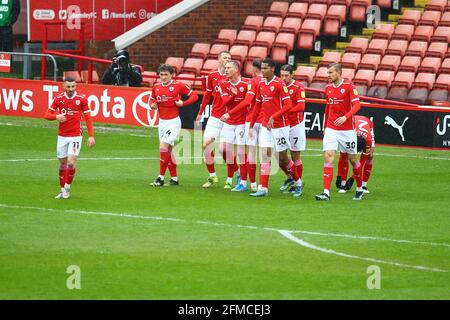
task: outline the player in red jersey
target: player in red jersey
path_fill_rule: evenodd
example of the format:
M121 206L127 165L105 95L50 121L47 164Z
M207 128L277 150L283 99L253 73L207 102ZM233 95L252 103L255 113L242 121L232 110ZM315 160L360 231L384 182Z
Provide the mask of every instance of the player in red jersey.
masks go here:
M227 179L224 188L239 192L247 191L247 171L245 145L245 121L247 113L247 109L242 109L241 111L233 113L233 115L227 118L222 128L220 138L220 149L223 157L227 165ZM226 111L228 114L245 98L250 81L250 79L242 78L239 72L240 66L238 62L234 61L229 61L225 66L225 73L228 79L219 83L222 102L226 107ZM232 189L232 181L233 177L236 172L240 173L236 186ZM239 159L239 168L236 162L235 148Z
M303 190L303 183L301 179L303 171L303 164L300 157L300 153L306 149L306 138L304 117L303 113L305 108L305 90L303 85L299 82L293 79L294 67L288 64L281 66L280 73L280 77L285 83L289 91L289 92L293 106L287 114L290 126L289 135L291 161L293 161L294 170L296 170L299 176L301 183L301 190ZM287 178L284 183L280 188L280 191L287 193L295 191L294 180L291 175L287 175Z
M292 106L288 90L283 81L274 75L275 67L275 63L271 58L267 58L262 61L261 70L264 78L258 86L255 108L250 126L251 129L249 133L250 137L254 135L253 127L261 111L262 115L262 126L259 135L259 145L261 149L260 178L260 186L257 191L249 195L256 197L262 197L268 195L268 185L271 166L271 159L273 147L277 153L280 167L286 174L292 175L295 181L296 187L294 194L295 198L301 196L301 181L297 173L294 169L292 161L288 157L287 150L290 146L289 139L289 123L286 114Z
M355 121L357 136L357 151L361 152L360 161L362 168L363 175L362 180L362 188L364 193L370 193L367 188L367 184L371 174L373 162L373 155L375 147L375 139L373 123L368 117L358 115L354 117ZM344 193L352 188L354 181L352 176L347 182L348 166L347 154L341 152L340 155L338 169L338 175L336 181L336 185L340 193Z
M248 177L250 181L251 191L256 192L257 190L256 175L256 147L258 143L258 137L261 126L262 112L258 117L254 126L255 134L250 139L249 134L250 125L253 115L254 107L257 90L259 84L263 78L261 74L261 60L254 60L252 63L252 79L247 90L245 99L234 108L223 115L221 119L223 122L227 121L229 117L243 110L248 110L245 122L245 139L247 160L246 163ZM237 186L235 187L242 188Z
M57 147L57 156L60 162L59 173L60 191L55 198L66 199L70 197L70 190L76 171L75 164L81 148L82 138L82 133L81 122L84 116L87 127L89 137L86 145L91 149L95 144L93 125L87 100L85 96L81 95L76 92L76 81L72 78L68 77L63 80L64 93L60 94L55 98L45 114L45 118L50 121L57 120L59 124Z
M203 113L211 97L213 97L213 102L211 108L211 112L204 133L203 146L205 162L209 173L209 177L203 187L208 188L218 183L218 178L216 174L214 162L214 141L219 138L223 123L220 119L225 112L225 107L221 102L221 97L218 91L220 82L227 79L225 72L225 64L231 60L231 55L228 51L224 51L218 54L219 70L211 73L208 75L206 83L206 89L198 115L196 119L197 122L201 121L203 117Z
M149 102L151 109L158 110L159 121L158 128L160 143L159 149L160 151L160 172L158 177L150 184L157 187L164 186L164 175L168 167L171 177L169 183L172 187L179 184L177 174L175 157L172 153L172 149L181 129L181 121L179 115L179 108L187 106L197 101L198 95L186 84L172 80L175 70L171 65L165 64L159 65L158 72L161 83L156 83L153 87L151 96ZM186 101L181 100L182 95L189 96Z
M356 132L354 126L354 115L360 108L360 100L357 92L354 88L352 83L342 78L342 68L340 64L334 63L329 66L327 72L332 84L325 86L325 92L327 103L325 113L325 127L323 140L324 160L324 189L323 193L315 196L316 200L330 200L330 187L333 176L333 162L335 154L337 150L347 153L349 160L352 164L353 168L353 173L357 182L357 190L353 200L362 200L363 195L361 173L361 165L357 157L357 152L356 148L357 140Z

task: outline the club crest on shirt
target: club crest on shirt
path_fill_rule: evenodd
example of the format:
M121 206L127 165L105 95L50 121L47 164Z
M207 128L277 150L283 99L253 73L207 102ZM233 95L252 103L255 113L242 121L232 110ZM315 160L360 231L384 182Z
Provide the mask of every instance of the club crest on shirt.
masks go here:
M292 95L294 91L291 89L290 91L289 89L289 94L291 94Z
M245 89L242 87L240 87L240 92L244 92Z
M345 89L342 89L340 90L343 95L345 93Z
M76 100L75 103L76 105L80 105L80 100Z
M172 91L170 92L174 91L174 88L173 87L169 87L169 91Z
M274 85L273 87L272 85L270 88L271 91L274 91L275 89Z

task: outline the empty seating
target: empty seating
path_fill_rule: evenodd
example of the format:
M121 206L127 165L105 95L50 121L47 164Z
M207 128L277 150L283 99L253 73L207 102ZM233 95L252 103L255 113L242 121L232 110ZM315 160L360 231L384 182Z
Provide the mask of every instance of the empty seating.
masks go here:
M377 26L372 36L372 39L376 39L377 38L390 40L392 35L393 35L395 28L396 27L392 24L381 24Z
M419 21L421 17L421 12L417 10L411 10L407 9L409 10L405 10L403 14L399 19L399 24L411 24L415 26L418 25Z
M447 4L447 0L428 0L428 2L425 7L425 10L433 10L443 12Z
M242 64L244 60L247 55L248 51L248 46L240 45L233 45L230 49L231 58L234 60L238 61Z
M428 47L428 43L424 41L411 41L406 52L406 55L413 55L417 56L424 57L426 51Z
M435 27L437 26L441 18L441 12L439 11L424 11L419 22L419 25L429 25Z
M302 22L301 18L295 17L288 17L286 18L285 18L279 32L289 32L295 34L296 36L301 26Z
M204 62L200 75L204 75L209 73L213 71L215 71L219 69L219 63L217 59L209 59Z
M439 26L450 26L450 11L448 11L444 13L441 18L439 22L438 23Z
M441 58L435 57L425 57L422 61L422 62L418 70L419 73L437 73L441 65Z
M241 30L238 35L236 39L233 44L234 45L244 45L249 47L252 45L256 38L256 31L252 30Z
M286 15L286 17L295 17L303 19L305 17L308 10L308 3L306 2L295 2L291 4Z
M207 54L207 58L216 59L218 56L218 54L224 51L228 51L230 46L227 44L222 44L218 43L220 44L213 44L208 55Z
M327 11L327 4L315 3L314 3L309 6L308 12L306 15L306 19L317 19L321 21L323 20Z
M450 27L444 26L438 26L435 30L433 36L431 37L431 41L436 42L444 42L449 43L450 41Z
M192 87L193 86L195 81L195 77L193 74L189 73L182 73L175 77L175 79L180 82L187 84L187 85Z
M360 22L365 22L366 20L366 15L367 7L371 5L372 0L359 0L361 1L355 0L357 1L352 1L349 8L349 16L350 20Z
M253 30L257 32L259 32L259 31L263 24L264 18L263 16L256 16L250 15L252 16L247 16L246 20L245 20L244 24L241 28L241 30Z
M262 60L267 57L268 50L267 47L255 46L254 46L250 48L250 49L244 63L244 68L245 74L250 76L251 74L253 61L256 59Z
M414 25L408 24L399 24L395 29L395 30L391 38L393 40L397 39L400 40L405 40L410 41L414 33L415 27Z
M170 65L176 69L176 73L180 72L180 71L183 66L184 62L184 58L180 57L168 57L165 62L165 64L169 64Z
M376 0L376 5L380 7L381 8L386 9L390 9L392 6L392 0Z
M328 68L326 67L320 67L316 72L313 78L312 82L328 82L328 72L327 74Z
M412 41L424 41L429 42L432 36L434 31L434 27L433 26L425 25L419 25L415 30L414 34L412 37Z
M261 26L261 31L271 31L277 33L281 27L283 20L281 17L276 17L268 16L264 21L264 23L262 27Z
M358 70L353 80L355 87L360 95L366 95L367 93L367 89L370 87L373 80L375 76L375 70L368 70L360 69L362 70Z
M210 44L208 43L195 43L188 57L198 57L204 59L205 59L210 50Z
M80 74L79 71L64 71L63 74L63 78L70 77L74 79L76 83L77 82L82 82L82 79Z
M404 56L405 53L408 47L408 41L404 40L392 40L389 44L388 48L386 49L385 54L394 55Z
M342 68L342 77L347 80L352 81L355 75L355 69L349 68Z
M411 87L414 80L415 73L411 72L398 72L395 77L394 81L392 81L390 90L389 91L387 97L389 99L403 101L405 101L407 97L408 93L408 91Z
M142 75L142 84L140 85L146 85L150 87L152 87L155 82L157 82L158 76L157 77L157 72L151 71L143 71L141 75Z
M198 75L200 72L203 65L203 59L199 58L187 58L184 63L183 67L181 68L181 72L184 73L192 73L196 75Z
M323 33L326 35L335 36L339 35L339 29L341 25L345 19L346 15L346 6L344 5L331 5L328 9L328 10L323 22Z
M262 31L260 32L259 32L255 41L253 44L255 46L264 46L268 48L269 49L272 45L275 40L276 32Z
M395 55L385 55L378 66L378 70L386 70L397 71L398 68L401 62L401 56Z
M289 3L287 2L274 1L271 5L269 12L267 12L268 17L269 16L273 16L284 17L288 11L289 7Z
M282 63L286 63L289 51L293 50L295 38L295 35L292 33L279 33L275 41L272 46L272 58L277 62Z
M450 56L449 58L445 58L441 65L440 70L439 68L439 73L442 74L450 74Z
M413 72L415 73L420 65L421 61L421 57L419 56L405 56L402 60L400 65L399 66L398 71L402 71Z
M222 43L227 44L230 46L232 45L237 36L237 30L231 29L222 29L219 33L219 34L216 40L215 39L215 43Z
M361 54L359 53L344 53L344 54L341 59L341 64L343 68L351 68L355 69L358 65L361 59Z
M376 54L367 54L363 56L360 63L359 64L358 68L361 69L366 69L377 70L379 63L380 65L381 60L381 56Z
M440 74L436 80L433 87L432 91L430 92L427 100L432 101L447 101L449 94L449 92L450 74Z
M84 70L80 72L81 80L81 81L87 83L88 81L89 76L89 72L88 70ZM92 73L92 83L99 83L100 81L99 75L98 74L96 70L93 70Z
M384 55L385 51L388 46L388 40L384 39L373 39L369 44L368 49L367 47L366 53L370 53L375 54Z
M319 64L319 67L326 66L327 66L332 63L339 63L341 60L341 53L339 52L326 52L322 58L322 59Z
M386 71L382 70L377 72L375 78L372 82L372 84L369 90L368 91L367 95L370 96L381 98L385 98L386 97L388 93L388 89L392 82L394 78L395 74L393 71Z
M306 19L303 23L298 35L298 48L300 49L304 49L309 50L313 49L314 43L316 38L319 34L320 33L321 21L316 19Z
M294 79L295 79L302 82L306 82L307 84L311 83L316 71L314 67L304 66L299 66L294 73Z
M348 52L354 52L364 54L366 51L369 43L369 39L365 38L353 38L348 46L347 46L345 51Z
M432 73L418 73L416 78L412 85L413 88L423 87L429 90L431 90L432 87L436 79L436 74Z

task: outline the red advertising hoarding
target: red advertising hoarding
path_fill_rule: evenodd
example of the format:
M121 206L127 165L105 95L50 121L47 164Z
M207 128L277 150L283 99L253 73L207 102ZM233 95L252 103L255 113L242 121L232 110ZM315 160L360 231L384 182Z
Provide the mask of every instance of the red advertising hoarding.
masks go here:
M139 126L157 126L158 122L158 118L157 111L150 110L148 103L151 92L148 88L135 88L86 84L77 84L77 92L86 95L91 109L94 122L98 122L116 124L125 124ZM63 91L62 84L50 81L44 81L24 80L0 78L0 115L23 117L43 118L48 107L56 96Z
M11 72L11 55L9 54L0 54L0 72L4 72L7 73Z
M58 1L38 0L29 0L28 21L29 31L28 33L29 41L41 41L44 30L44 24L48 22L64 22L63 26L53 26L49 27L49 41L65 41L78 40L78 31L82 23L84 24L85 34L85 40L111 40L180 2L182 0L62 0Z

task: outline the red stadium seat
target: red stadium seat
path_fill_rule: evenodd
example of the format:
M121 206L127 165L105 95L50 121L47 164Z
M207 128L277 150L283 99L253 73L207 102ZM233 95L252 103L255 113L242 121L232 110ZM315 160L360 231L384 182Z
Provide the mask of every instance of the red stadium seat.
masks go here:
M272 46L272 58L277 62L282 63L286 63L288 54L289 54L289 51L293 50L294 47L295 35L291 33L279 33L275 41Z
M165 64L169 64L170 65L176 69L176 73L179 73L181 69L183 66L184 62L184 58L180 57L168 57L165 62Z
M425 25L420 25L416 27L414 34L412 37L412 41L425 41L429 42L434 31L434 27L433 26Z
M206 43L195 43L188 57L192 57L192 58L196 57L200 58L205 59L210 50L210 44Z
M390 9L392 6L392 0L376 0L376 5L380 7L381 8L386 9Z
M233 45L230 49L231 58L234 60L239 61L240 64L242 65L243 62L248 53L248 46L240 45Z
M176 77L174 78L178 81L182 83L184 83L191 87L194 85L195 81L195 77L193 74L189 73L181 73ZM179 79L179 78L183 78L184 79Z
M241 30L253 30L257 32L259 32L259 31L263 24L264 18L263 16L256 16L250 15L249 17L248 15L244 23L244 24L241 28Z
M286 17L295 17L303 19L305 17L308 10L308 3L306 2L293 2L290 6L288 11L286 15Z
M433 89L437 89L439 88L449 90L450 88L450 74L440 74L436 80L434 84Z
M323 20L327 11L327 4L315 3L309 6L308 12L306 15L306 19L317 19L321 21Z
M289 32L294 34L296 36L301 26L302 22L301 18L292 17L289 17L285 18L279 32Z
M316 72L313 78L312 82L328 82L328 72L327 74L328 68L326 67L320 67Z
M404 40L392 40L389 44L388 48L386 49L385 54L391 55L395 55L404 56L405 53L408 47L408 41Z
M322 59L319 64L319 67L327 66L332 63L340 63L341 59L341 53L339 52L326 52L322 58Z
M431 10L443 12L444 10L447 5L447 0L428 0L428 2L425 7L425 10Z
M411 24L415 26L418 25L419 22L421 17L421 12L417 10L413 10L407 9L409 10L405 10L402 16L398 19L399 24Z
M256 38L256 31L252 30L241 30L238 35L236 39L233 44L234 45L242 45L250 47L252 45Z
M82 82L86 83L88 82L89 72L88 70L84 70L80 72L81 80ZM96 70L93 70L92 73L92 83L100 83L100 79L98 74Z
M157 82L158 76L157 77L157 72L151 71L145 71L141 73L142 77L142 84L143 84L149 87L152 87L155 82Z
M331 5L328 9L327 14L324 19L323 26L323 33L326 35L335 36L339 35L339 29L341 25L345 20L346 14L346 6L344 5Z
M204 62L200 75L205 75L210 73L219 69L219 63L217 59L209 59Z
M386 70L397 71L398 68L401 62L401 56L395 55L385 55L378 66L378 70Z
M441 65L441 58L435 57L425 57L422 61L421 65L419 66L418 71L420 73L437 73Z
M427 99L431 103L439 101L447 101L449 94L447 89L437 88L438 89L433 89L430 93Z
M203 59L199 58L187 58L184 63L183 67L182 67L180 72L183 73L192 73L196 75L199 75L203 65Z
M356 85L363 85L367 87L370 87L375 77L375 70L367 70L362 69L358 70L354 78L353 79L353 83Z
M377 70L379 65L381 61L381 56L376 54L365 54L362 58L360 63L359 64L358 69L362 69Z
M342 77L347 80L350 81L352 81L355 75L355 69L349 68L342 68Z
M446 58L445 58L441 65L440 70L439 68L439 73L442 74L450 74L450 57Z
M284 17L288 11L289 7L289 2L284 2L277 1L273 2L270 8L269 12L267 12L267 16L275 16Z
M366 21L366 15L367 7L369 7L370 6L372 1L370 0L355 0L357 1L352 1L349 8L349 18L351 21L364 22Z
M372 39L377 39L375 38L384 39L390 40L393 34L395 29L395 25L391 24L379 24L376 28L372 36Z
M398 71L394 79L394 81L392 81L391 86L404 87L410 89L415 79L415 74L414 72L410 72Z
M422 60L420 56L405 56L402 60L399 66L398 71L414 72L415 73L420 65L421 61Z
M436 28L432 37L431 36L431 41L434 42L444 42L449 43L450 41L450 27L444 26L440 26Z
M255 41L253 44L255 46L264 46L270 49L272 45L275 40L276 34L275 32L264 31L260 31L262 32L259 32Z
M448 11L444 13L441 18L439 22L438 21L438 26L450 26L450 11Z
M269 31L277 33L281 27L281 26L283 22L283 18L279 17L268 16L264 21L264 23L261 29L261 31Z
M428 49L425 54L426 57L435 57L444 58L448 48L448 44L444 42L432 42L428 48Z
M408 55L412 55L419 56L423 58L428 47L428 43L424 41L411 41L405 54Z
M341 64L343 68L351 68L356 69L361 60L361 54L359 53L344 53L341 59Z
M218 37L215 41L215 43L222 43L227 44L230 46L232 45L237 36L237 30L231 29L221 29L221 31L219 33Z
M435 27L437 26L441 18L441 12L439 11L424 11L419 22L419 25L429 25Z
M267 47L254 46L250 48L250 49L244 63L244 70L246 75L251 76L252 70L252 64L255 59L263 60L263 59L267 57L268 50Z
M316 38L320 33L321 21L316 19L306 19L303 23L301 28L298 34L298 45L297 45L299 49L304 49L309 50L313 49L315 40Z
M295 79L299 81L303 81L307 83L307 84L311 83L316 71L314 67L304 66L299 66L294 73L294 79Z
M384 55L385 51L388 46L388 40L384 39L372 39L374 40L370 41L369 45L366 51L366 53L370 53L375 54Z
M230 46L227 44L213 44L208 55L207 54L207 59L217 59L219 53L220 53L224 51L228 51Z
M410 24L399 24L395 29L391 39L394 40L405 40L410 41L414 33L415 27L414 25Z
M445 53L445 58L446 58L450 57L450 46L449 48L446 54Z
M366 53L367 47L368 49L369 39L367 38L353 38L348 46L347 46L345 51L348 52L354 52L362 54Z
M70 77L74 79L76 83L77 82L83 82L80 74L79 71L64 71L63 74L63 78Z
M384 86L389 87L394 79L395 78L395 74L393 71L389 71L381 70L377 72L375 78L372 83L372 86L376 85L380 86Z
M431 90L436 79L436 74L432 73L418 73L416 78L412 85L412 88L416 88L423 87L429 90Z

